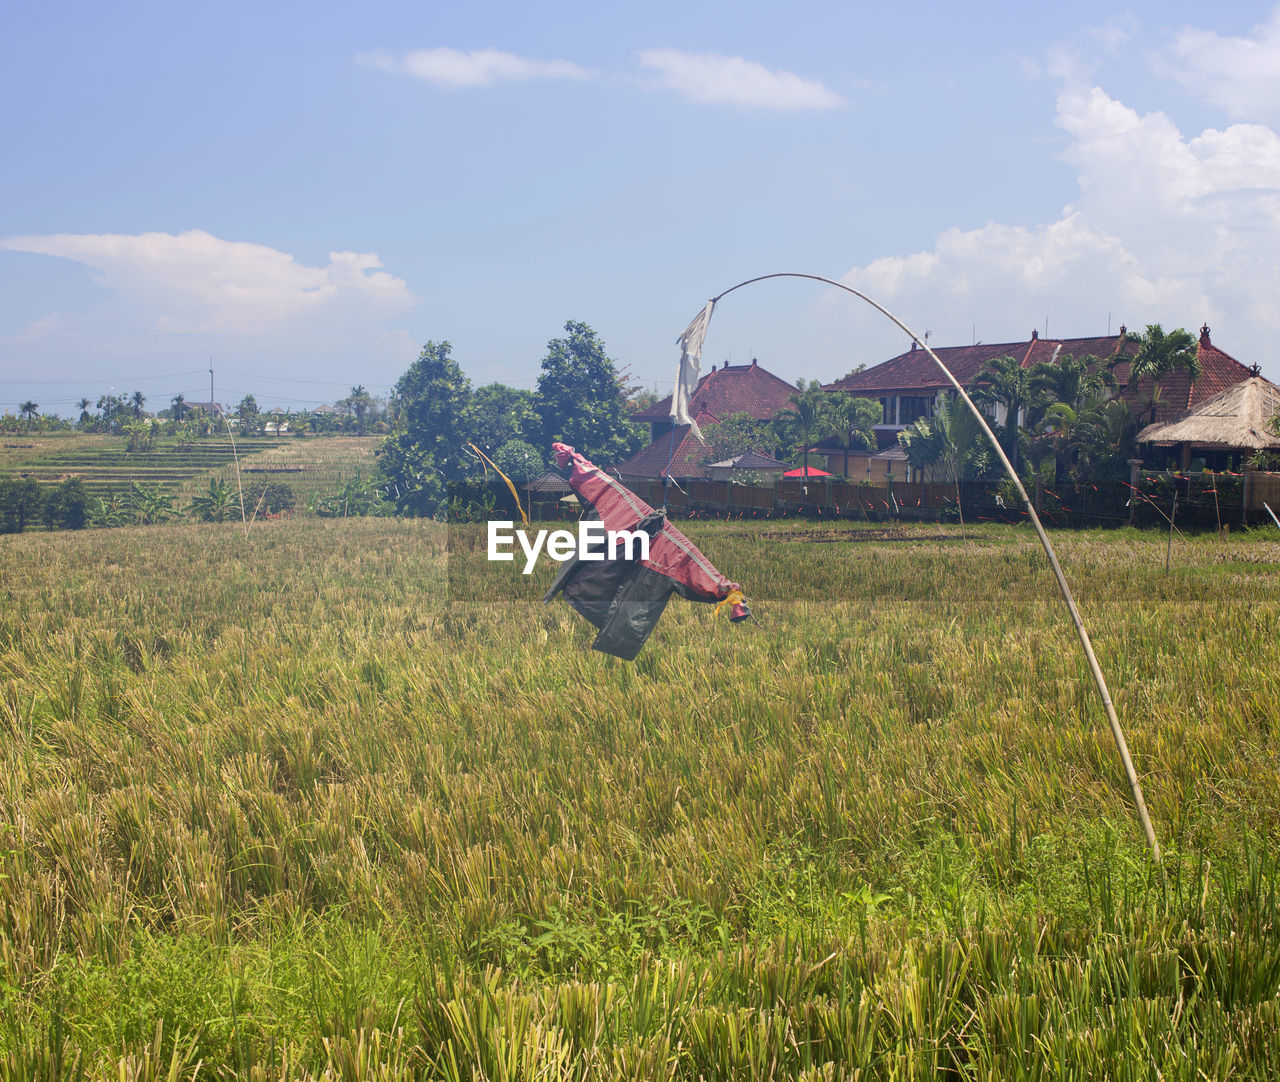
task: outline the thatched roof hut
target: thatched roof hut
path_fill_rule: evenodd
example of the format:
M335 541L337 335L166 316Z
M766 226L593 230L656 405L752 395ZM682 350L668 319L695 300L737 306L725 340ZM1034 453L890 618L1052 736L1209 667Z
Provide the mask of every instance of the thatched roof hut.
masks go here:
M1138 435L1138 442L1168 446L1181 444L1183 459L1189 459L1191 450L1255 452L1262 450L1280 450L1280 436L1270 428L1272 421L1280 412L1280 388L1257 374L1231 386L1170 420L1146 426Z

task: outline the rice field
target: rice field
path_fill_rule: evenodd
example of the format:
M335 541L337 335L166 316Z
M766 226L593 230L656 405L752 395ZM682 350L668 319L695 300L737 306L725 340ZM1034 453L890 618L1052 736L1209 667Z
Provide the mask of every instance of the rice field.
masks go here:
M562 603L540 604L555 568L485 563L478 528L380 519L297 520L236 527L184 525L0 537L0 1078L237 1079L1260 1079L1280 1076L1280 756L1280 530L1176 541L1168 575L1161 533L1074 533L1055 537L1116 701L1166 859L1149 862L1112 742L1037 544L1024 527L869 529L838 523L690 523L693 539L752 596L758 621L735 626L677 598L635 664L591 652L593 629Z
M182 507L219 478L236 485L236 455L246 490L264 484L287 484L293 492L300 513L311 499L335 493L356 476L367 479L377 474L375 451L382 437L330 436L256 436L231 440L224 436L202 437L185 446L172 437L160 437L152 450L129 452L125 437L75 433L46 436L5 436L0 447L0 476L29 477L50 485L76 476L92 496L108 498L114 493L127 493L133 483L159 487Z

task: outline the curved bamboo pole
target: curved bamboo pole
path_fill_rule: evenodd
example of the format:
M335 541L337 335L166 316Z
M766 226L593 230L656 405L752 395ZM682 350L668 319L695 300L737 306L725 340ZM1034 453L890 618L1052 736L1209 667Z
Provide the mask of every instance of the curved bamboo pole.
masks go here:
M1044 550L1067 608L1089 666L1129 783L1134 802L1154 861L1160 863L1161 851L1152 826L1139 781L1107 685L1076 603L1047 534L1019 477L984 417L955 377L933 350L904 323L876 301L848 285L817 275L792 272L781 272L748 279L713 297L713 303L717 303L726 295L747 285L768 279L788 277L814 280L851 293L881 313L905 333L930 356L971 412L994 448L1006 472L1016 487Z

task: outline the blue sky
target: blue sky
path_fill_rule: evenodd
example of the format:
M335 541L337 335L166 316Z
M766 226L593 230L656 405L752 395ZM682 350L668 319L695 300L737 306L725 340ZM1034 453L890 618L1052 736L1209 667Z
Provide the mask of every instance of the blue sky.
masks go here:
M1208 320L1216 344L1277 380L1280 313L1280 11L1274 4L1028 6L696 5L148 4L4 6L0 25L0 410L27 398L67 414L78 397L142 389L157 408L178 392L200 397L212 356L219 400L298 406L339 398L354 382L384 394L427 339L447 339L471 379L533 386L546 345L570 318L592 324L622 366L665 392L678 358L673 341L707 297L751 276L789 269L841 278L874 296L937 343L1025 340L1033 326L1070 337L1152 322L1194 329ZM784 376L828 379L901 351L903 335L849 298L809 283L770 282L734 294L716 310L703 361L759 359Z

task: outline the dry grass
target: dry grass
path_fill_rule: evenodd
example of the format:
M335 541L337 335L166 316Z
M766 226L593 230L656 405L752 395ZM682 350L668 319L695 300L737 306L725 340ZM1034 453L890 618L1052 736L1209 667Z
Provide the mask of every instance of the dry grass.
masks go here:
M930 524L919 541L795 544L747 524L692 526L696 541L756 598L760 624L712 623L709 607L676 602L634 665L589 652L592 629L561 604L541 606L550 566L532 577L481 560L472 531L416 522L357 520L264 523L247 541L232 528L183 526L2 538L0 560L0 1077L547 1078L1273 1077L1280 1069L1280 977L1274 859L1280 816L1274 721L1280 710L1280 547L1263 533L1183 544L1167 577L1159 535L1062 534L1056 538L1113 688L1167 858L1163 876L1148 865L1113 749L1034 540L1016 528L984 530L968 545Z

